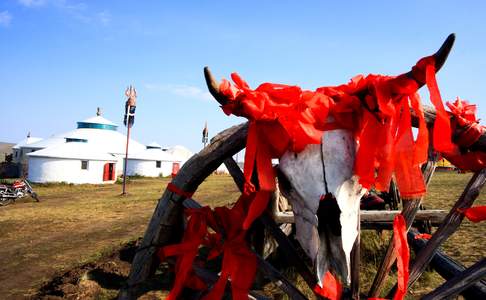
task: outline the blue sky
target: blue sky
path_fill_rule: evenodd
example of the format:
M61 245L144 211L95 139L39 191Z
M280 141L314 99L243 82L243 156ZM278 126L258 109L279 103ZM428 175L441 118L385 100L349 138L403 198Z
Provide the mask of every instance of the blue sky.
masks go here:
M263 82L296 84L308 89L347 82L354 75L372 73L394 75L407 71L420 58L434 52L451 31L457 34L456 44L446 64L437 77L445 101L459 96L479 105L479 117L486 119L486 60L484 52L486 44L486 5L484 1L276 1L146 1L0 0L0 70L1 94L0 141L17 142L30 130L34 136L45 137L74 128L75 122L94 115L97 107L102 107L105 117L121 125L125 87L132 83L139 93L136 121L132 137L144 143L156 141L164 145L182 144L194 151L201 147L201 132L204 122L208 121L210 136L227 127L244 120L224 115L206 91L202 70L208 64L219 79L237 70L253 87Z

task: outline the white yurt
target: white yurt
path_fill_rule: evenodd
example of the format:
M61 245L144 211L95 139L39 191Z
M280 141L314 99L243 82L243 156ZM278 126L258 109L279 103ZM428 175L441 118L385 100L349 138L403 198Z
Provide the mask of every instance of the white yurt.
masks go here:
M163 148L163 150L170 154L173 157L174 161L179 161L181 166L190 158L195 154L185 147L180 145L176 145L176 146L165 148Z
M180 161L176 161L173 156L166 151L163 151L161 146L154 142L148 145L147 145L145 150L135 154L129 155L128 159L127 168L127 175L129 176L140 175L138 176L156 177L161 176L165 177L171 175L173 168L174 163L180 163Z
M99 150L98 146L94 143L90 143L85 139L69 137L65 139L64 143L59 145L46 148L28 154L28 180L34 182L42 183L47 182L62 182L78 184L88 183L91 184L112 183L116 181L117 162L117 158L113 155Z
M30 132L29 132L26 138L22 140L12 147L13 153L13 162L16 163L20 163L22 164L27 163L27 158L26 154L34 151L38 150L37 148L33 147L31 147L31 144L34 144L42 140L42 138L35 137L31 137Z
M34 182L57 182L80 183L98 183L113 182L112 176L104 175L113 170L115 178L122 173L126 147L126 135L117 131L118 125L106 119L98 112L96 116L77 122L77 129L54 135L48 138L36 141L20 147L23 152L29 151L28 178ZM129 153L138 153L146 149L144 145L130 138L129 145ZM80 161L92 161L93 168L79 170ZM97 166L103 162L102 167L106 166L106 172ZM79 171L80 178L76 177ZM52 162L55 157L56 163ZM77 159L77 163L72 162ZM116 166L111 164L115 162Z

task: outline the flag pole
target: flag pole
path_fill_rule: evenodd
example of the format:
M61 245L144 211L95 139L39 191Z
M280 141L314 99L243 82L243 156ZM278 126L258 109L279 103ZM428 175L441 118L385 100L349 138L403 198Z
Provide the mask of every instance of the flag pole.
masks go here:
M125 104L125 109L124 124L127 128L127 134L126 147L124 165L123 173L122 196L126 196L126 182L127 174L128 156L129 144L131 128L134 123L135 112L136 106L136 100L137 94L135 88L131 86L125 91L125 95L129 98L128 99Z
M127 131L126 150L124 164L123 176L122 195L125 196L126 194L126 176L128 160L128 150L130 135L130 131L131 127L128 123L127 126ZM128 105L127 107L127 118L128 116L128 115L130 107Z

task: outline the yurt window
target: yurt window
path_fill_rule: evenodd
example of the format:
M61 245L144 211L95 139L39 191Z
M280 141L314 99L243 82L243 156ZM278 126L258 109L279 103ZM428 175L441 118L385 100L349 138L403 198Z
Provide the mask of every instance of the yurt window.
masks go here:
M88 161L86 160L82 160L81 163L81 169L83 170L87 170L88 168Z
M161 161L156 161L156 168L161 168Z

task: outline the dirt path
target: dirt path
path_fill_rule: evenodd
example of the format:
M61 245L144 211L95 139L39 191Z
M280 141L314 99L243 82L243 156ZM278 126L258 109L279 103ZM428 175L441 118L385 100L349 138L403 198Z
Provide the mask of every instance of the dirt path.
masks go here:
M59 271L93 259L119 245L142 235L166 180L148 180L129 186L131 193L127 198L118 197L119 185L103 186L62 186L38 187L37 190L42 198L40 203L34 203L29 199L22 199L15 204L1 208L0 215L0 294L9 299L25 298L32 294L39 285Z

